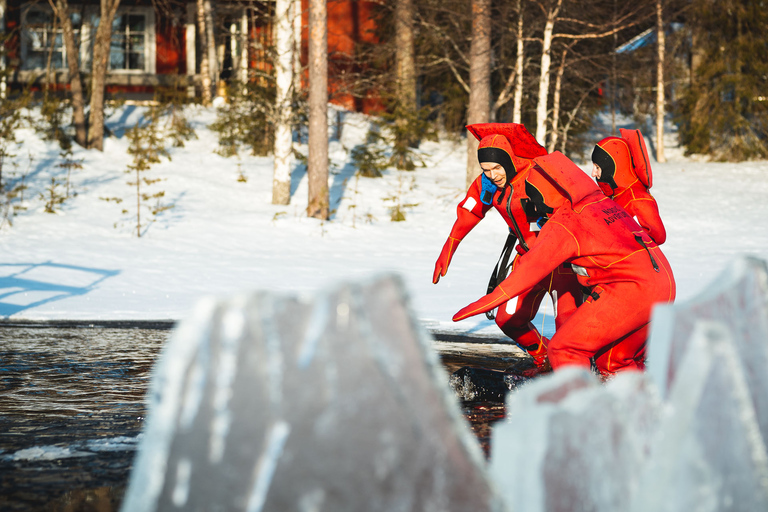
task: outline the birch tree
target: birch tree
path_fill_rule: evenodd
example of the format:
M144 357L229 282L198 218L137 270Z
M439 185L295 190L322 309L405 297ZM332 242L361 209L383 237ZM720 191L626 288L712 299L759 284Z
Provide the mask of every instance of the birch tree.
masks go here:
M573 4L580 12L580 16L575 18L564 18L560 21L567 22L572 30L559 32L555 30L555 25L559 19L564 7L564 0L553 0L545 4L538 3L544 14L545 20L542 36L542 48L536 116L536 130L535 137L542 144L546 143L551 64L551 54L554 41L558 39L571 41L571 45L580 40L600 39L617 33L642 22L648 18L641 14L644 7L643 2L637 2L627 6L623 12L616 15L611 22L607 23L588 18L590 13L582 2Z
M523 30L524 24L523 5L521 0L517 0L518 17L517 26L517 30L515 76L515 87L513 109L513 123L521 123L522 114L523 81L524 47Z
M106 75L108 70L112 33L112 25L121 0L100 0L100 19L94 42L93 54L90 111L89 116L89 125L87 141L87 147L103 151L104 123L104 100Z
M214 17L214 9L212 4L213 0L202 0L205 19L206 38L205 39L206 45L203 50L207 53L208 60L209 74L214 95L216 88L219 75L219 68L217 56Z
M467 124L488 122L490 113L491 75L491 0L472 0L471 4L472 18L472 38L470 52L469 105L467 115ZM477 161L477 152L478 142L473 136L467 135L467 154L466 177L468 187L480 173Z
M328 69L327 20L326 0L309 0L309 111L308 186L309 184L307 216L328 220L329 212L328 165L328 136L327 113L328 91L327 73Z
M201 87L202 102L204 106L210 106L213 98L213 87L211 77L211 68L209 60L208 43L208 34L205 10L204 0L196 0L196 16L198 27L198 34L203 51L201 53L200 67Z
M272 204L288 205L290 201L290 159L292 151L292 132L291 127L292 115L291 102L293 78L293 59L294 37L293 22L295 1L291 0L276 0L274 21L275 59L274 63L276 90L274 136L274 164L272 194Z
M665 106L664 71L665 43L665 39L663 15L663 0L656 0L657 32L657 74L656 87L657 91L656 100L656 156L658 162L666 162L664 150L664 128Z
M559 64L556 76L555 86L553 96L553 103L552 124L550 140L548 146L547 145L548 152L553 152L558 141L558 127L560 112L560 102L563 76L568 48L567 48L562 51L560 64Z
M7 94L6 58L6 49L1 47L0 52L0 99L5 99ZM0 0L0 32L3 36L2 41L4 47L6 39L6 14L7 4L6 0Z
M73 122L75 129L75 140L82 148L87 146L87 135L85 113L85 96L78 62L79 46L75 39L74 32L68 0L48 0L51 8L62 26L63 40L67 61L68 76L73 112Z
M557 0L555 4L546 11L546 19L543 32L538 97L536 113L536 130L535 137L541 144L545 144L546 132L547 109L550 78L551 52L555 21L561 8L563 0Z

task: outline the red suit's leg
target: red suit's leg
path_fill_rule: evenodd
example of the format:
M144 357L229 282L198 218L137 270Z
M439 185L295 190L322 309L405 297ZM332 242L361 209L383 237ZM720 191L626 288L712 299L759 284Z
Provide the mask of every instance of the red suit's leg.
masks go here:
M641 370L645 369L645 353L649 324L647 323L613 343L601 349L596 353L595 362L598 369L602 374L612 374L627 368L633 368Z
M537 286L532 289L499 306L495 319L497 324L502 331L520 345L525 347L536 345L542 340L542 336L532 322L535 317L546 291Z
M601 296L596 300L591 297L571 315L570 319L560 328L552 338L549 345L549 356L553 369L568 365L591 366L590 360L600 349L613 342L640 328L649 321L651 306L648 295L644 294L635 283L613 285L607 290L599 286L595 289ZM637 364L630 364L632 368L637 368Z
M540 341L541 336L531 322L536 316L545 293L550 293L555 309L554 313L556 329L568 319L582 302L583 293L575 275L571 270L559 267L534 287L523 294L499 307L496 316L496 323L505 334L523 346L530 346Z

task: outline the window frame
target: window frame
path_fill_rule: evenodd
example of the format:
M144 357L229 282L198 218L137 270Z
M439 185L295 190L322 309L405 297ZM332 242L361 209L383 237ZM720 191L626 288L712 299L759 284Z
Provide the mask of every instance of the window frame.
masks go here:
M156 74L156 54L155 15L153 7L120 7L115 16L116 19L121 16L128 16L143 15L145 20L144 37L144 69L115 69L111 68L112 42L110 44L110 52L108 73L113 74L125 75L144 74ZM113 39L115 33L113 30Z
M156 23L154 9L150 6L131 6L119 8L115 17L129 15L142 15L145 21L144 34L144 65L142 69L113 69L109 67L107 71L108 76L113 75L156 75L156 38L155 27ZM79 55L79 70L89 72L92 67L94 38L97 30L100 16L99 8L81 4L70 4L72 11L80 13L82 20L80 27L75 29L75 38L80 40ZM30 61L33 51L32 47L33 41L32 32L39 29L29 28L28 15L32 12L41 12L49 15L51 20L50 29L46 28L46 33L52 32L55 14L48 5L40 3L27 3L22 5L21 22L20 52L21 56L21 70L27 72L42 72L46 71L47 48L43 50L45 57L42 67L30 67ZM66 49L63 39L63 29L59 27L56 32L62 39L60 50L55 50L54 59L61 58L62 66L58 67L52 64L52 72L66 72L68 68ZM110 42L110 66L112 44Z
M21 19L21 69L25 71L45 71L46 67L50 42L48 36L52 33L54 39L61 37L61 45L53 51L51 71L55 72L68 70L66 47L63 36L63 27L58 27L54 33L53 29L56 24L56 16L52 9L47 4L27 4L22 8ZM33 28L28 17L34 13L40 13L50 17L50 23L41 28ZM34 40L32 33L43 32L45 41L41 50L35 50L33 46ZM32 53L43 53L43 64L39 67L33 67L29 65ZM75 38L79 35L82 29L75 29ZM61 66L57 67L59 61Z

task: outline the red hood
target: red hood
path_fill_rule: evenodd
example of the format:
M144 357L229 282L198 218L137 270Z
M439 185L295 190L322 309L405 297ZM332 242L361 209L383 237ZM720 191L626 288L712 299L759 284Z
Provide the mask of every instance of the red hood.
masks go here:
M474 135L477 140L482 142L486 137L493 135L501 135L506 139L514 155L526 159L531 159L548 154L546 149L541 146L525 127L524 125L516 123L479 123L466 126L467 129Z
M600 190L593 180L579 167L558 150L545 156L537 157L534 161L535 166L528 179L531 183L537 187L544 197L545 203L556 209L563 204L565 200L569 201L573 207L590 196L597 194L602 197Z
M623 190L628 188L638 181L649 189L652 184L652 175L647 151L642 134L639 130L620 129L621 137L607 137L598 142L597 146L603 149L611 159L614 167L613 179L619 190ZM611 195L617 191L612 191L606 195Z
M650 189L652 185L652 173L647 149L642 134L639 130L630 130L621 128L620 132L622 139L627 141L632 159L633 169L633 173L642 184Z

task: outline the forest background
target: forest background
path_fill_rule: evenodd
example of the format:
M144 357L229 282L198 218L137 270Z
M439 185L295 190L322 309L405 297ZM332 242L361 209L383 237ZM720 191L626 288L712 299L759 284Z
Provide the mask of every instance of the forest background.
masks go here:
M523 122L549 151L558 150L583 163L593 142L595 121L600 114L612 120L607 135L617 134L617 116L630 118L648 137L655 160L664 163L664 121L672 122L686 153L726 162L768 157L767 83L768 79L768 14L759 0L638 0L633 2L557 0L405 0L369 1L374 27L350 55L328 59L328 10L336 0L285 0L244 2L253 16L267 17L272 31L268 46L258 48L269 61L266 70L249 70L247 76L226 73L216 51L226 33L217 15L218 0L197 0L196 17L201 57L193 95L188 87L158 87L147 114L128 133L138 208L160 197L141 190L154 184L143 173L195 134L184 111L190 104L217 105L217 118L209 127L218 134L218 153L235 157L242 153L273 156L272 204L290 204L292 171L305 165L309 181L307 216L330 219L328 152L329 130L339 130L339 109L329 111L329 102L342 95L374 100L378 107L366 142L350 149L359 176L378 177L389 168L411 171L420 166L418 146L428 139L467 140L466 182L477 176L476 141L465 134L465 124L484 122ZM126 101L119 93L107 94L105 86L110 42L115 42L110 23L99 23L88 70L77 59L79 42L72 24L74 10L65 0L48 0L56 19L51 29L51 53L57 45L67 48L67 83L53 87L50 54L47 72L28 84L11 84L14 67L3 58L0 85L0 207L4 226L10 226L30 183L15 161L19 130L30 126L61 147L60 167L67 169L66 183L52 179L47 188L46 211L51 212L69 195L69 173L82 162L72 156L73 145L103 152L105 110L119 108ZM113 20L122 0L101 1L101 20ZM173 13L174 0L154 0L157 13ZM308 35L308 54L301 56L302 28ZM17 34L3 32L3 49ZM141 235L141 218L137 219L136 235ZM153 216L163 209L147 207ZM297 149L306 140L307 151Z

